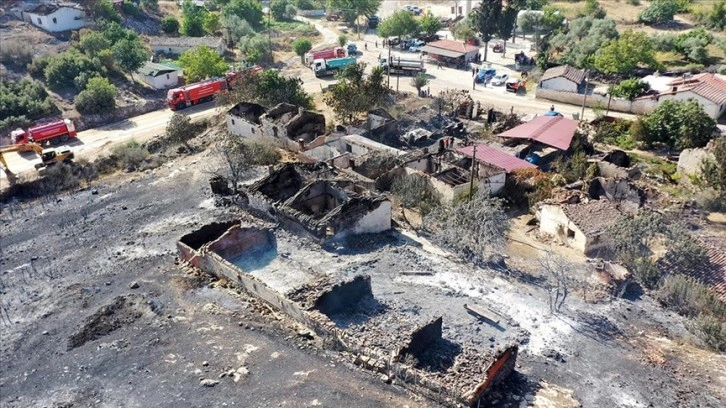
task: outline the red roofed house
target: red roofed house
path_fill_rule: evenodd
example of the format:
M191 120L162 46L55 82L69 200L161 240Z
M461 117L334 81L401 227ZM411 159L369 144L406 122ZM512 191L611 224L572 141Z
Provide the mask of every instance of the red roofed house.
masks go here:
M704 73L689 77L676 79L667 83L665 87L658 88L659 93L655 95L647 95L636 99L636 101L651 99L657 101L656 105L665 100L683 100L694 99L701 104L705 112L711 117L717 120L726 113L726 79L722 76L709 73Z
M585 85L586 72L568 65L563 65L561 66L554 67L545 71L540 80L538 87L543 89L547 89L566 92L579 93L584 93Z
M476 60L476 56L480 53L480 48L476 46L459 41L445 39L428 43L425 46L421 47L421 51L426 54L437 60L457 65Z
M526 139L544 144L565 151L569 149L576 130L579 126L579 122L575 120L565 118L561 116L539 116L528 122L506 131L498 135L498 137L520 139Z

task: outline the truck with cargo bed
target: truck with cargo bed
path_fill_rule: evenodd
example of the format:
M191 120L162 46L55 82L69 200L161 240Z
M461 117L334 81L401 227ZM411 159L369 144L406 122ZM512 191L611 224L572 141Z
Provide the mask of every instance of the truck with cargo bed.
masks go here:
M411 58L391 57L390 62L390 74L407 75L414 76L426 72L423 60L418 58ZM380 58L380 66L388 71L389 65L388 57L386 56Z
M39 144L55 144L64 143L77 136L74 124L70 119L65 119L53 122L33 127L26 130L21 129L17 129L11 132L11 137L14 144L36 143Z
M325 60L345 57L345 50L341 47L332 47L316 51L312 51L306 54L304 59L306 66L312 66L315 60L323 59Z
M344 58L337 58L325 60L322 59L314 61L313 68L316 77L321 77L334 75L334 74L343 69L349 65L356 63L356 58L352 57L346 57Z

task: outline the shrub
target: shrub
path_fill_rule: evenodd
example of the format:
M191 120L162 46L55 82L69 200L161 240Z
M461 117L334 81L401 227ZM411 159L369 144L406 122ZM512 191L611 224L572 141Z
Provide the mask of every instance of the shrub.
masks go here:
M674 15L677 13L680 7L676 1L672 0L655 0L644 10L639 15L639 21L648 24L659 24L673 20Z
M415 174L409 175L407 174L394 180L391 186L391 192L399 201L402 207L413 209L417 209L422 216L429 213L440 204L440 196L427 181L425 178Z
M175 17L171 16L167 16L162 20L161 27L162 31L168 34L177 34L179 31L180 23Z
M18 82L14 81L0 81L0 132L4 132L15 127L28 125L31 121L59 113L58 109L39 81L28 79L24 79Z
M272 17L276 20L280 21L286 19L286 9L288 5L288 0L272 0L270 3L270 10Z
M694 330L698 336L706 345L714 350L722 352L726 352L726 321L706 314L700 314L691 329Z
M26 45L15 41L4 40L2 46L0 49L0 62L8 67L13 67L19 71L27 68L27 64L31 63L33 59L32 49Z
M110 112L115 109L116 104L115 99L117 91L116 87L104 78L96 77L89 80L85 90L78 95L75 100L76 109L81 113L88 114L101 114Z
M129 171L136 171L140 166L149 156L149 152L140 144L134 140L127 143L115 146L112 150L112 154L116 159L118 164L123 168Z
M83 73L93 76L100 76L102 68L94 63L89 57L81 53L77 49L72 49L49 59L44 70L45 79L48 86L54 89L62 89L73 84L76 77Z

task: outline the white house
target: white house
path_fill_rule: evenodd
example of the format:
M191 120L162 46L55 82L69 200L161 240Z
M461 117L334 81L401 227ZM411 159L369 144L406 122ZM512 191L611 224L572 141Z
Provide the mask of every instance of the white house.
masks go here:
M157 63L148 62L137 71L138 78L152 87L156 89L165 89L176 86L179 82L179 78L182 74L181 69Z
M20 18L48 32L61 32L80 29L86 26L85 13L81 7L75 3L58 3L40 4L30 9L26 10L20 12Z
M205 46L213 50L219 55L223 55L226 50L226 44L222 38L210 37L165 37L149 36L148 39L151 50L155 53L160 53L180 55L199 46Z
M681 78L671 78L660 76L650 76L643 79L648 82L653 90L658 91L658 95L648 95L635 99L639 101L652 100L656 102L654 108L664 100L675 100L684 101L693 99L700 103L706 113L711 117L717 120L726 112L726 80L723 76L707 73L690 76L685 76Z
M584 92L586 74L584 70L577 69L568 65L564 65L548 69L542 76L538 86L539 88L560 91L576 93L580 93Z

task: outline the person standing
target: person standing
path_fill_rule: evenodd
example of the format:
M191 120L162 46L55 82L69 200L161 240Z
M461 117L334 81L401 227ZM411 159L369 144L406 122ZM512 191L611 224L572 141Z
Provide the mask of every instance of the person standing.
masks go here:
M369 50L367 48L367 41L366 43L365 41L364 46L365 51Z

